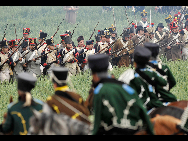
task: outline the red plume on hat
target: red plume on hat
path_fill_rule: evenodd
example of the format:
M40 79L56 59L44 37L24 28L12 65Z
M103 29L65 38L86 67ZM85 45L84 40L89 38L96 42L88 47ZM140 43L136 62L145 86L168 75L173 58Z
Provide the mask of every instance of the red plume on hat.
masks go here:
M174 29L178 27L176 23L175 22L171 22L170 25L170 30Z

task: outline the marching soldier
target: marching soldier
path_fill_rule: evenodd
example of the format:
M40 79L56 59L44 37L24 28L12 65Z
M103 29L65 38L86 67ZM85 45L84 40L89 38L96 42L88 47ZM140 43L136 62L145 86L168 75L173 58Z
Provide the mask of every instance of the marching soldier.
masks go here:
M46 48L47 44L45 42L46 36L47 38L47 33L42 32L42 30L40 30L39 37L38 36L39 45L37 47L38 52L39 50L39 55L41 55L41 54Z
M82 49L85 49L84 41L84 37L83 36L79 36L77 39L78 43L78 46L76 47L79 53Z
M90 40L86 41L86 48L81 50L80 54L78 58L78 61L80 65L79 65L81 70L85 71L85 70L89 69L88 65L86 65L88 61L88 56L91 55L95 54L96 52L97 51L93 48L93 44L94 40Z
M159 23L156 29L155 33L155 37L157 40L161 40L165 35L165 32L163 32L163 27L164 29L163 23Z
M72 44L72 40L70 36L68 34L65 38L65 42L66 46L62 52L62 59L63 57L61 64L62 65L68 68L69 68L69 73L72 75L76 75L76 70L80 68L79 67L77 63L79 61L76 58L79 54L77 50L78 49L73 48Z
M0 129L0 131L4 133L8 133L11 131L13 131L13 135L27 135L29 127L29 120L33 113L32 109L34 109L38 111L42 110L42 106L43 102L37 99L33 99L31 95L31 91L35 86L37 79L31 75L23 72L18 74L18 85L18 102L13 102L8 105L8 111L6 120L4 124L1 124Z
M159 87L157 88L159 99L160 101L165 102L172 102L177 101L176 95L175 97L170 91L170 89L171 89L176 85L176 81L170 70L168 66L159 62L158 61L157 59L159 51L159 45L152 43L145 43L144 46L149 49L152 53L151 58L150 56L150 60L147 66L149 68L154 71L155 71L162 76L163 76L163 78L167 81L167 85L163 87Z
M94 49L96 50L100 50L97 48L99 47L98 44L101 40L100 30L98 30L98 34L96 35L95 36L96 44L94 45Z
M149 69L147 69L146 64L147 64L149 60L151 55L151 51L144 47L143 48L138 46L135 48L134 55L134 62L135 70L131 69L126 70L123 74L121 74L118 80L119 80L131 86L137 93L139 98L143 103L147 110L149 110L155 107L162 107L163 105L161 101L159 101L157 96L155 92L157 91L156 86L156 85L165 86L167 83L165 79L164 79L155 72ZM154 90L152 89L155 88Z
M149 25L149 23L147 21L147 13L144 9L142 13L141 11L141 15L142 19L141 17L142 20L136 25L138 26L142 26L144 29L144 27L148 27Z
M19 52L22 52L22 50L21 50L24 45L24 44L29 42L29 38L28 40L29 37L30 31L31 33L30 28L23 28L23 34L24 40L21 46L21 48L19 48ZM19 40L19 39L18 38L18 40ZM28 48L27 47L27 49L28 49Z
M108 73L109 57L105 54L99 54L97 55L91 55L88 57L89 67L91 68L92 74L94 90L94 98L93 102L94 108L94 127L92 133L94 135L104 135L102 134L111 135L132 135L137 131L145 126L150 134L154 134L153 132L153 128L151 124L148 116L142 102L138 99L137 94L131 87L126 84L115 79L110 77Z
M13 81L16 79L18 74L24 71L22 65L23 67L24 61L24 59L22 59L22 55L18 50L11 56L14 64L12 68L13 74ZM10 51L10 54L12 54L16 49L18 45L17 46L17 41L15 40L11 40L10 42L12 47L12 51ZM25 44L27 42L26 40Z
M26 72L30 73L35 77L39 77L41 74L40 66L41 60L41 58L35 59L41 55L41 54L36 48L35 50L36 42L36 38L28 38L30 39L29 42L29 52L26 56L25 60L25 64L22 66L26 67ZM25 53L22 55L25 55L26 51Z
M57 56L56 58L57 54L57 50L54 50L54 43L52 38L46 40L47 47L48 48L44 50L41 54L42 55L41 59L41 63L43 67L46 67L43 69L43 73L44 75L48 74L48 76L51 72L51 69L56 65L53 63L57 63ZM51 52L52 53L48 53L47 55L45 55L47 52Z
M149 39L144 36L144 28L141 26L137 26L136 33L136 35L132 37L133 45L134 46L139 46L137 45L141 46L145 46L143 45L145 42L149 42Z
M114 54L115 59L117 63L118 68L119 67L124 66L129 67L130 63L131 63L130 56L134 51L133 47L133 43L132 40L129 39L129 33L128 31L124 31L122 38L118 39L114 45L113 49L113 53L114 52L120 49L120 51L118 51L118 52Z
M100 52L98 51L101 50L107 46L108 46L107 41L106 43L105 30L100 30L100 34L101 38L100 36L101 40L102 41L98 42L98 46L94 49L96 49L96 52ZM100 53L103 53L107 50L104 50Z
M90 124L90 123L87 117L90 115L89 109L84 106L84 102L80 95L74 92L70 91L68 86L67 84L68 70L69 72L68 68L60 67L54 67L53 69L52 67L51 80L53 82L53 86L55 91L55 94L51 96L48 97L46 102L52 109L52 110L58 114L62 113L62 112L66 114L72 118L72 119L76 119L84 122L88 124ZM72 110L75 109L77 110Z
M154 23L151 23L152 26L151 27L147 27L146 30L147 30L149 34L149 39L148 37L149 41L149 42L154 43L158 42L157 41L157 39L155 37L155 32Z
M1 41L2 52L1 50L0 55L0 77L1 83L6 80L9 81L10 77L10 71L9 67L11 66L12 68L13 66L14 65L11 57L9 59L10 54L8 52L8 44L6 40L5 41ZM6 62L5 64L3 63Z
M108 28L108 30L109 30L112 41L115 41L117 36L117 33L116 28L112 23L111 27Z
M168 38L164 40L164 43L170 43L164 46L165 47L166 57L167 55L167 60L173 59L172 60L174 61L180 59L181 59L181 49L185 44L181 41L183 41L183 36L179 34L179 32L178 27L176 23L172 22L170 25L170 27L171 33L170 33Z

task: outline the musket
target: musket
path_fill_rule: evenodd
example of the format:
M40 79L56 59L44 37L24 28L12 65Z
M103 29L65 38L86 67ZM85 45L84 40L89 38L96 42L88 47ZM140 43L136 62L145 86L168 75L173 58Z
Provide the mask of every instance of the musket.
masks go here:
M94 29L94 30L89 39L89 41L92 37L94 33L97 26L98 26L99 22L98 22Z
M74 29L71 35L71 38L73 36L74 32L78 25L78 22Z
M16 40L17 42L17 37L16 28L15 24L13 24L15 28L15 30Z
M135 21L136 27L137 25L136 17L135 13L135 9L133 5L132 7L132 11L134 11Z
M116 26L115 18L114 11L114 7L113 9L113 13L114 23L115 28ZM116 27L116 31L117 33L117 29Z
M63 19L58 26L56 31L52 37L52 38L55 37L56 33L58 32L59 28L62 23L64 19Z
M151 8L150 10L150 28L151 26Z
M126 6L124 6L125 8L125 12L128 22L129 25L130 23L128 17L126 10Z
M18 49L20 47L24 40L24 37L22 37L18 44L18 47L14 50L16 51L12 51L14 52L10 55L9 56L5 61L5 62L1 64L0 69L1 70L4 65L10 58Z
M5 28L4 33L2 40L3 41L5 37L6 33L5 34L6 28L7 30L8 22Z
M54 51L54 50L58 50L59 48L60 47L57 48L46 53L35 58L33 58L36 60L37 60L42 57ZM29 65L27 64L29 63L32 62L33 59L32 59L28 61L27 62L26 64L25 62L25 65Z

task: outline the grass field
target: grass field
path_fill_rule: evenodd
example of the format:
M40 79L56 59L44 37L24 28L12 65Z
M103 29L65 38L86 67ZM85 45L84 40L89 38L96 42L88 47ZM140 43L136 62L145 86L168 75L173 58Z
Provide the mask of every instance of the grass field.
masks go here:
M0 6L1 15L0 16L1 20L0 21L0 39L2 39L4 30L8 22L8 27L6 31L6 36L7 40L16 39L15 31L15 26L18 37L18 38L22 38L23 28L26 27L32 28L31 29L30 37L39 37L39 31L41 30L48 33L48 38L54 34L59 24L65 16L66 12L63 10L63 6L4 6ZM54 38L54 43L57 44L60 42L60 34L63 34L66 30L70 30L72 32L78 22L78 25L72 38L77 46L77 42L76 40L78 36L83 35L85 39L85 41L89 39L98 21L99 23L92 38L90 38L94 40L94 35L96 35L98 30L110 27L114 23L113 18L113 11L102 13L102 6L80 6L77 15L77 22L73 25L69 24L64 20L58 32ZM167 62L167 63L175 77L177 84L171 91L172 93L176 95L179 100L187 99L188 81L187 82L188 76L187 70L188 68L188 61L179 61L175 62ZM68 83L71 89L75 91L81 95L85 101L86 97L87 98L91 83L91 77L89 71L82 74L80 74L74 77L71 77ZM12 84L0 84L0 121L2 121L3 113L7 111L7 105L9 104L9 100L10 96L13 96L13 100L17 101L18 97L17 90L17 83L15 82ZM51 81L47 77L38 79L37 84L34 90L32 90L32 96L41 100L45 101L48 96L53 94L53 90ZM125 14L125 10L124 6L113 6L114 10L117 28L117 33L119 37L122 31L128 24L127 18ZM160 23L166 24L165 19L168 15L156 13L155 14L153 6L146 6L146 10L149 18L149 9L152 9L152 22L155 23L155 27ZM112 72L117 79L121 73L127 69L123 67L121 68L114 68ZM131 10L133 9L127 9L127 14L129 18L129 21L135 21L134 13ZM137 22L141 20L140 13L136 13ZM14 28L13 24L15 24Z
M188 67L188 61L184 61L180 60L182 61L170 62L166 62L175 77L177 84L171 91L174 95L176 95L179 100L188 100L188 75L187 71ZM90 71L86 71L85 73L81 74L81 73L75 76L71 76L68 81L68 86L69 84L70 89L76 92L82 96L85 101L87 98L91 83L91 79ZM7 111L7 105L9 104L9 100L10 96L13 96L13 100L17 102L18 97L17 90L17 83L16 81L12 84L1 84L0 87L0 121L2 121L2 119L3 113ZM51 81L48 77L42 78L44 77L42 77L38 79L36 86L31 92L33 97L39 99L46 102L46 98L54 93ZM129 68L125 67L117 68L119 67L114 67L112 71L108 73L114 74L117 79L119 77L121 73L122 73Z

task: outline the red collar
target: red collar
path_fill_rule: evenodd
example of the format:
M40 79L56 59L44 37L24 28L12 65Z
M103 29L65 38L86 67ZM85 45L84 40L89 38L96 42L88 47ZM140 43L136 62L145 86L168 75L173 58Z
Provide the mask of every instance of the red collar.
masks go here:
M188 31L188 29L186 27L185 29Z
M66 50L69 51L73 48L68 49L66 46Z
M85 48L85 45L82 46ZM78 47L82 47L80 46L78 45Z

